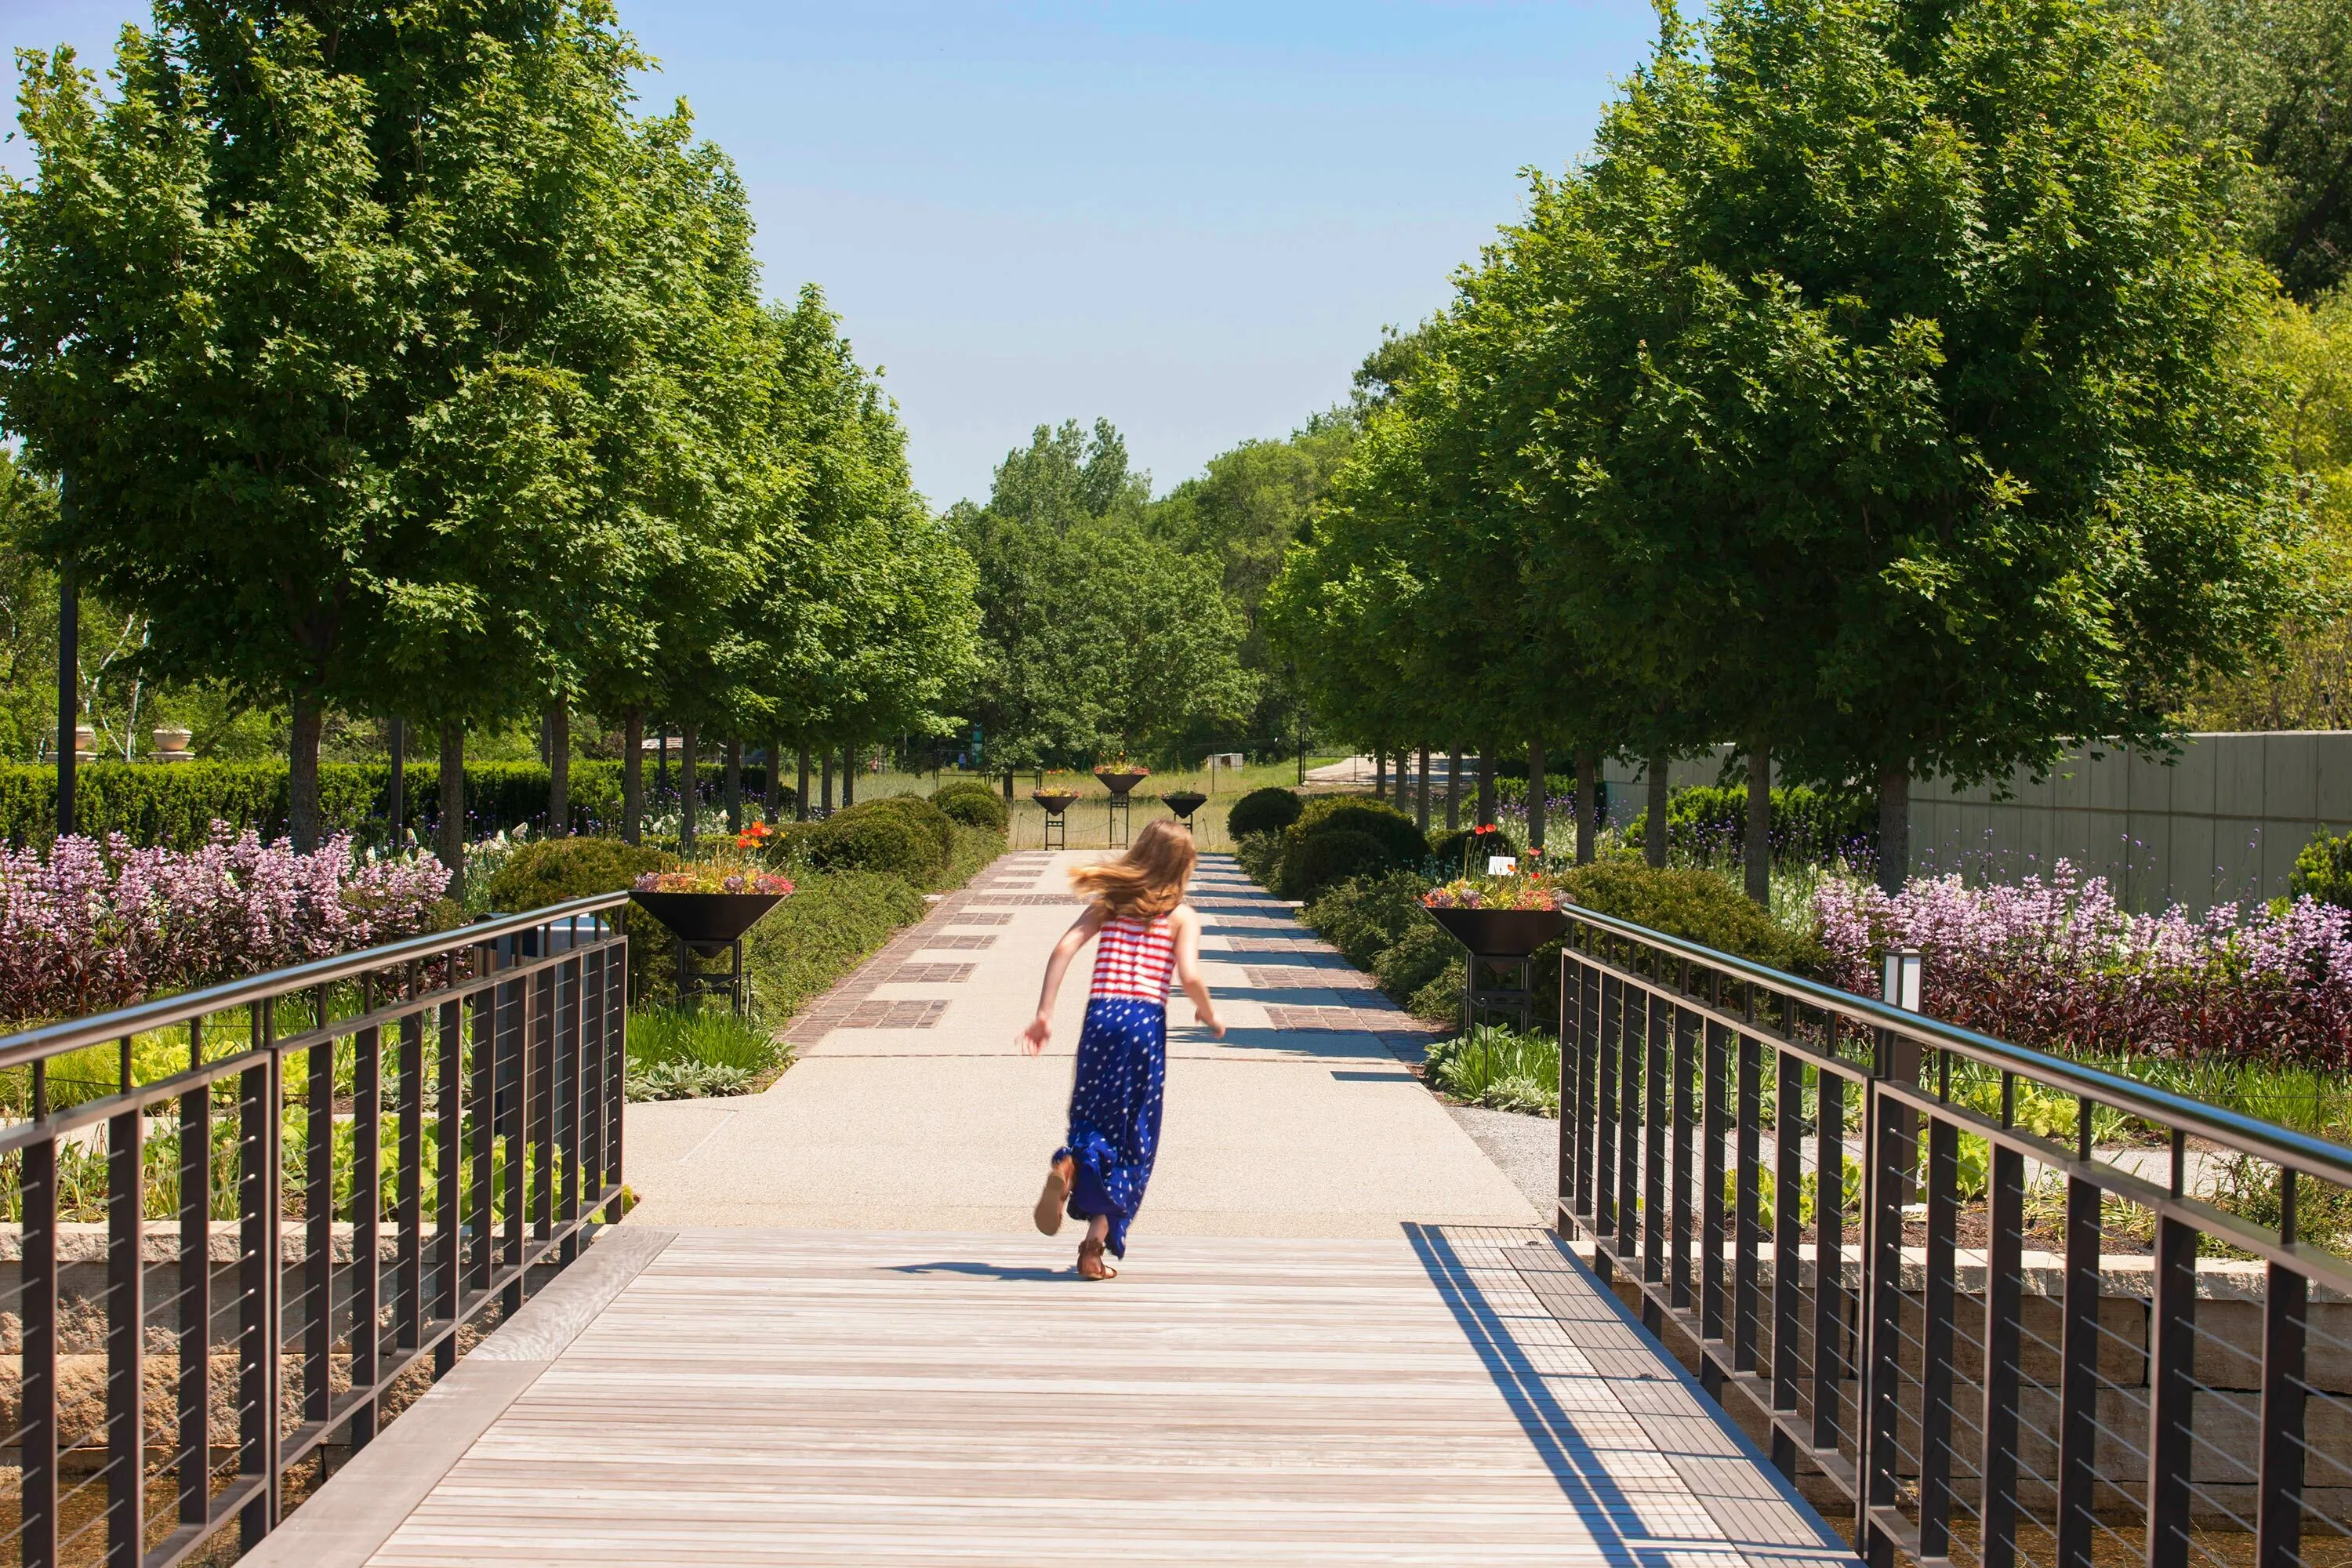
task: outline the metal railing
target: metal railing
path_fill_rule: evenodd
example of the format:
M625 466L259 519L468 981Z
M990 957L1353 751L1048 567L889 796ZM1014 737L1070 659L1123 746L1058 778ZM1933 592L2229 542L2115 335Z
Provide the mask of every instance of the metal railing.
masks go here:
M1575 908L1561 965L1560 1229L1592 1240L1598 1271L1638 1294L1643 1320L1825 1510L1851 1509L1855 1547L1867 1560L2050 1564L2341 1562L2352 1556L2352 1268L2296 1217L2351 1214L2352 1150Z
M276 1526L292 1492L321 1480L330 1445L364 1446L387 1413L449 1370L477 1319L520 1306L530 1283L575 1257L585 1226L619 1217L626 944L604 913L625 899L616 893L488 921L0 1038L0 1084L15 1119L0 1128L0 1192L18 1226L22 1373L13 1447L21 1477L13 1561L30 1568L85 1562L155 1568L184 1560L233 1523L248 1548Z

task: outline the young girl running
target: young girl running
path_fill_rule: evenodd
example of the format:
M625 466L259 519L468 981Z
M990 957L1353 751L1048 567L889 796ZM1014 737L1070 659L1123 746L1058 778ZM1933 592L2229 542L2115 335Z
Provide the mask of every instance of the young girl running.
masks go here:
M1224 1033L1198 966L1199 917L1181 900L1196 858L1191 836L1171 819L1150 822L1120 860L1076 869L1071 882L1097 899L1058 941L1048 961L1035 1017L1018 1038L1031 1057L1042 1051L1051 1034L1050 1016L1066 971L1085 942L1099 936L1091 992L1079 1042L1066 1144L1055 1153L1034 1215L1039 1230L1049 1236L1058 1232L1065 1209L1088 1226L1078 1251L1077 1273L1087 1279L1106 1280L1117 1276L1103 1253L1124 1258L1126 1234L1150 1177L1160 1128L1165 1069L1165 1008L1171 970L1194 1006L1198 1020L1220 1038Z

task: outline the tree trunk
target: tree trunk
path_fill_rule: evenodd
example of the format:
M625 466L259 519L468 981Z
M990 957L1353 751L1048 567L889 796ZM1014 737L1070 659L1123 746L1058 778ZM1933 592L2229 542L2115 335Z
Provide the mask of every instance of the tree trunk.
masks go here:
M802 745L797 752L796 792L795 796L795 820L804 822L810 819L810 797L811 753L807 745Z
M436 826L436 855L451 874L446 897L463 901L466 877L465 854L467 826L465 805L464 723L446 721L439 730L438 821Z
M698 726L690 721L680 725L679 816L679 848L682 855L691 857L696 851L698 804Z
M1495 748L1491 743L1482 743L1479 760L1477 809L1479 826L1491 826L1496 821L1496 795L1493 754Z
M550 706L545 719L550 773L548 833L555 837L569 837L572 832L569 802L569 772L572 746L568 699L560 693Z
M781 802L781 777L780 762L782 752L780 741L772 737L765 742L765 770L762 784L762 820L772 826L779 819Z
M1545 752L1541 742L1529 742L1528 749L1528 773L1527 794L1528 835L1529 848L1539 852L1545 846L1547 819Z
M1410 749L1401 749L1395 755L1395 786L1394 804L1400 812L1407 810L1411 755Z
M390 847L396 851L405 843L405 816L407 804L404 775L406 757L404 720L394 718L386 722L389 760L386 812Z
M1449 771L1446 795L1445 826L1450 833L1460 828L1459 795L1458 791L1463 752L1456 743L1449 750Z
M1647 795L1644 830L1644 859L1651 867L1663 868L1667 863L1668 815L1670 797L1670 761L1666 754L1658 752L1648 757L1646 770Z
M1590 748L1580 748L1575 754L1576 864L1582 865L1591 863L1595 857L1599 755Z
M58 726L55 818L58 837L78 833L79 623L79 595L76 565L68 559L59 570L58 646L57 668ZM74 517L71 485L64 485L62 501L68 522ZM315 752L312 772L315 790Z
M1908 761L1884 765L1880 771L1877 786L1879 805L1878 887L1889 895L1902 892L1909 876L1909 794L1910 772Z
M743 830L742 813L742 774L744 746L740 737L733 737L725 743L722 797L730 834L739 834Z
M634 845L641 842L645 804L643 759L644 715L642 709L632 707L624 711L623 828L624 840Z
M1748 752L1748 807L1745 843L1746 892L1755 902L1769 908L1770 889L1770 755L1769 744L1759 738L1751 742Z
M308 854L317 848L320 839L320 816L319 754L324 711L316 693L296 691L290 700L289 769L289 835L296 851ZM66 752L61 752L61 766L71 748L69 736Z
M829 748L822 755L822 768L820 806L822 815L829 816L834 809L835 780L835 754ZM1010 785L1008 781L1008 796Z
M845 746L842 756L842 804L845 809L855 805L855 781L856 770L856 748Z
M1425 743L1420 748L1418 755L1419 764L1417 792L1416 820L1418 828L1425 837L1430 826L1431 814L1430 783L1431 750Z
M1007 769L1003 776L1003 797L1009 815L1014 801L1015 781L1014 770Z
M657 731L656 787L653 807L657 812L663 808L665 798L670 795L669 731L666 723Z

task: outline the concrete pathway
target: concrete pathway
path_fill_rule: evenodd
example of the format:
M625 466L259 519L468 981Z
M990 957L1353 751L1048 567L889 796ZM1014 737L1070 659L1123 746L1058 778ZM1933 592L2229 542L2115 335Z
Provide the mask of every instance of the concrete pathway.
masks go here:
M1047 952L1081 908L1068 889L1067 870L1098 853L1010 855L900 938L792 1033L802 1058L762 1096L629 1107L624 1169L642 1200L628 1223L1000 1232L1026 1236L1055 1258L1073 1244L1037 1237L1029 1216L1047 1158L1061 1136L1092 953L1082 954L1059 998L1053 1041L1035 1060L1020 1054L1013 1038L1033 1012ZM1171 1004L1170 1075L1160 1160L1133 1236L1139 1249L1154 1236L1395 1237L1402 1222L1527 1226L1542 1216L1409 1072L1424 1031L1221 855L1205 857L1191 896L1204 919L1203 963L1229 1033L1220 1042L1197 1026L1181 995Z

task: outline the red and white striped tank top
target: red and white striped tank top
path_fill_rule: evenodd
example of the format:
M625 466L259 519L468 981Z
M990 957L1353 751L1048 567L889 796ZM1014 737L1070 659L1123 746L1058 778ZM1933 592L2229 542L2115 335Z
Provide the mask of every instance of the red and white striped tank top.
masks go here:
M1165 1005L1176 953L1170 918L1164 915L1149 920L1114 914L1099 931L1090 996L1148 1001Z

